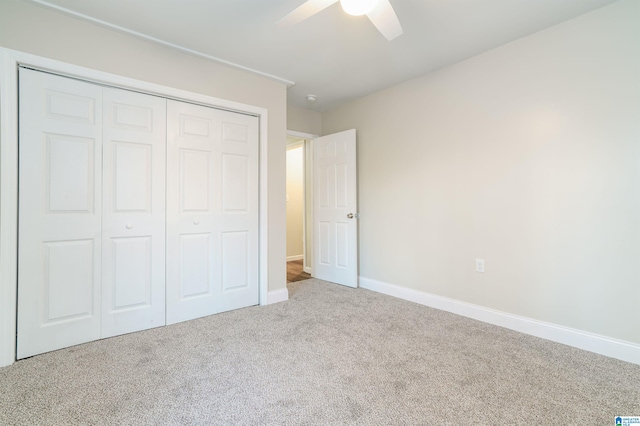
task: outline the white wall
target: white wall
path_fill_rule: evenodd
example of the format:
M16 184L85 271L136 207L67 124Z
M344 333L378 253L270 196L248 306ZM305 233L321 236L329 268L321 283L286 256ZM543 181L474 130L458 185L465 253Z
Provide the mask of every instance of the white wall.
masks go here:
M304 174L303 169L304 161L302 144L298 143L287 150L286 167L286 183L287 205L286 209L287 229L287 258L303 255L303 223L304 211L303 207L304 203Z
M316 135L320 135L322 131L322 114L318 112L302 108L288 106L287 111L287 129L290 130Z
M360 272L363 277L631 342L640 342L640 85L640 1L624 0L425 76L323 113L323 134L354 128L358 130L360 230ZM486 273L475 273L474 257L486 259Z
M124 34L107 29L17 0L0 0L0 46L158 84L261 107L268 109L268 131L269 137L268 170L269 198L268 202L269 242L268 274L270 291L286 288L285 249L285 166L286 134L286 86L272 80L189 55Z

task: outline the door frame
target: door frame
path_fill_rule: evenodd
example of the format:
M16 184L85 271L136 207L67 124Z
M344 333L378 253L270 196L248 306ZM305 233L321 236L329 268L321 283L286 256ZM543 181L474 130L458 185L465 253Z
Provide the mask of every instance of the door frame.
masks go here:
M260 305L266 305L268 292L268 241L267 204L269 196L267 182L268 112L266 108L258 107L116 75L59 61L0 47L0 367L12 364L16 357L17 270L17 255L18 237L17 232L18 210L18 66L26 66L64 76L115 87L164 97L259 117L259 295Z
M313 187L313 139L320 137L317 135L295 131L287 130L287 136L303 139L302 147L303 149L303 199L303 268L304 272L312 275L313 245L313 237L312 220L313 216L312 199L312 193L307 189ZM311 239L311 250L307 250L309 243Z
M303 242L302 247L302 256L303 264L306 263L306 222L306 190L305 186L306 181L305 174L306 173L305 166L305 139L300 139L295 142L287 142L286 148L287 152L296 149L301 149L302 155L301 161L302 175L302 238ZM294 260L300 260L298 259L290 259L287 252L287 262ZM289 166L289 160L287 157L287 171ZM287 190L287 204L289 201L289 195ZM288 215L287 218L287 234L289 230L288 227ZM288 251L288 239L287 241L287 249ZM288 176L287 178L287 185L288 183Z

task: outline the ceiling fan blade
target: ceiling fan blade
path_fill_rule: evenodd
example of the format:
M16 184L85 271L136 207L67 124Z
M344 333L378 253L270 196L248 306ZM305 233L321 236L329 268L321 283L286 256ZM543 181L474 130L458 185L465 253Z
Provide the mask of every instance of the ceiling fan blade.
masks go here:
M397 16L388 0L378 0L373 10L367 14L367 15L376 28L382 33L385 38L390 41L403 34L403 31Z
M286 27L294 25L306 19L339 1L340 0L309 0L291 12L278 22L278 25Z

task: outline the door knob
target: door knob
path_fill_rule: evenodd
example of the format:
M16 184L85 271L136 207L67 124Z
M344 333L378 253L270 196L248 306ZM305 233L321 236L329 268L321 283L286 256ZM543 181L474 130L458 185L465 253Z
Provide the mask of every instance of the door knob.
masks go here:
M353 213L349 213L347 216L347 218L352 219L354 218L354 214Z

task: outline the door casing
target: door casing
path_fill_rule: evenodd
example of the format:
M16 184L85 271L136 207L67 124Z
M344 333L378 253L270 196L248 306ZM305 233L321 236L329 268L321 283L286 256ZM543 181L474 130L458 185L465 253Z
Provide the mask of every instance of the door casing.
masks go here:
M259 296L261 305L267 305L268 277L267 253L268 249L268 230L267 213L268 191L267 181L268 171L267 155L268 149L268 109L226 100L99 71L5 48L0 48L0 367L12 364L16 356L17 262L18 178L18 67L23 66L74 78L114 87L121 88L256 116L259 117Z

